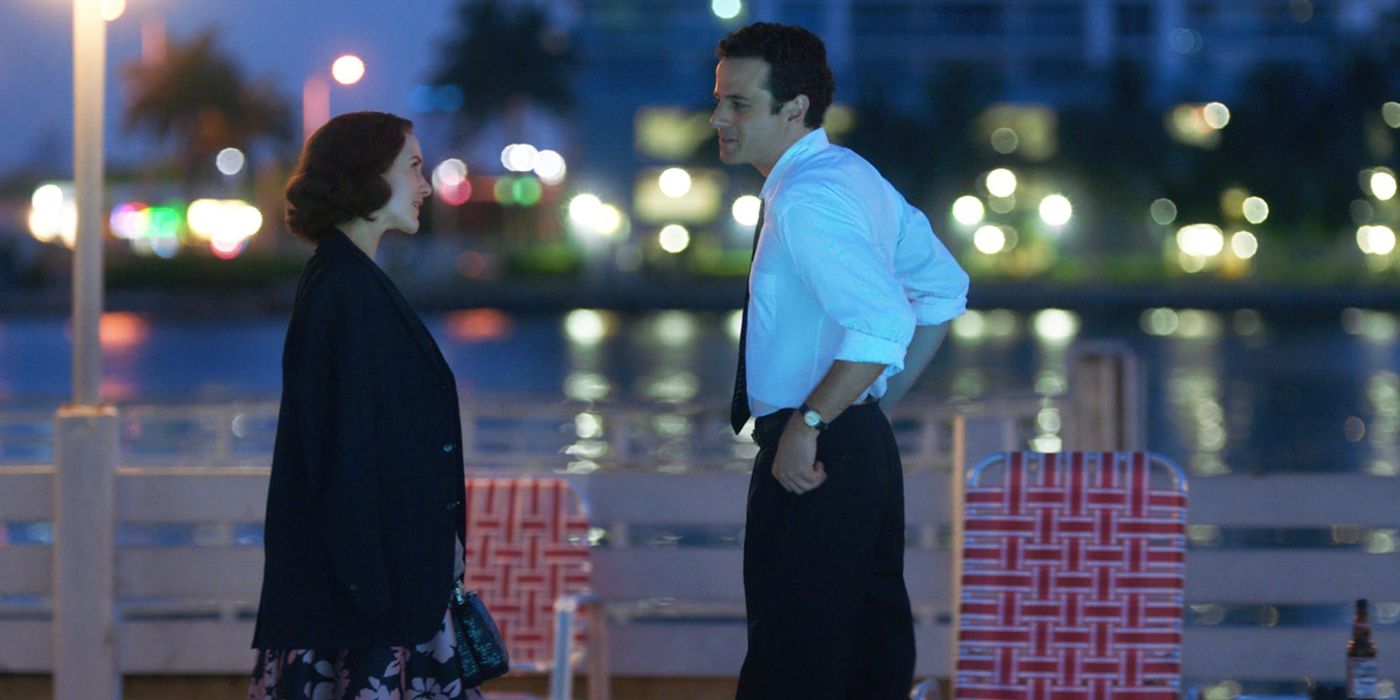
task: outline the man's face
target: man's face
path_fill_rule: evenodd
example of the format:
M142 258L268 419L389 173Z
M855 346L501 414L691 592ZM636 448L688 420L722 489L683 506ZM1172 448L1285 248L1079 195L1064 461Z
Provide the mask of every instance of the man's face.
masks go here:
M790 135L791 124L784 119L784 113L775 114L773 97L766 88L770 66L761 58L723 58L718 62L714 92L716 107L709 121L718 134L720 159L727 164L752 164L766 175L795 139Z

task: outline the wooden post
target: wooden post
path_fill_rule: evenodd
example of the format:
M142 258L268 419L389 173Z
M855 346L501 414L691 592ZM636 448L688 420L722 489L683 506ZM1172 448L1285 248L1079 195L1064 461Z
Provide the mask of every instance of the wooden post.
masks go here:
M115 408L100 406L65 406L58 411L55 441L54 574L53 663L55 700L112 700L120 697L121 688L116 649L115 590L114 575L115 483L118 449L118 416Z
M1145 449L1146 434L1142 372L1135 354L1123 343L1095 341L1076 345L1071 348L1068 359L1069 410L1065 422L1065 449L1078 451L1129 451Z

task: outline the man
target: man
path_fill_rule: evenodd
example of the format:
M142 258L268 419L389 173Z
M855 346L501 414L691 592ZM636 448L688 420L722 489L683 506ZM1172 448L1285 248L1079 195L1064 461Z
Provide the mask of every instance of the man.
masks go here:
M918 377L942 341L948 321L964 312L968 278L933 234L927 219L856 153L830 144L821 123L835 89L822 40L798 27L757 22L720 41L712 120L724 163L754 165L766 178L743 327L733 417L737 433L752 412L759 451L749 491L744 560L749 649L740 674L738 698L758 700L845 698L876 700L908 697L915 656L910 604L903 579L904 529L902 475L898 452L885 413Z

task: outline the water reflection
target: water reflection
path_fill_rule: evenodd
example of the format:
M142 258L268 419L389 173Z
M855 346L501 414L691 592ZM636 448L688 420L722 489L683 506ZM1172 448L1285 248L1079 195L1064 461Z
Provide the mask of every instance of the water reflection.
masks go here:
M571 343L585 346L598 344L608 335L615 324L615 318L610 312L587 309L578 309L568 313L564 320L564 328L567 338Z
M1081 324L1078 314L1060 309L1046 309L1035 314L1032 325L1037 342L1038 367L1034 384L1036 394L1048 401L1064 393L1067 385L1067 349L1079 332ZM1058 409L1047 407L1038 412L1036 421L1037 435L1031 439L1030 446L1033 450L1049 453L1060 452L1064 447L1061 433L1062 425Z
M683 348L690 347L697 338L697 324L693 313L681 311L665 311L657 314L649 320L649 333L654 341L669 348Z
M693 373L686 371L669 370L657 372L642 379L640 394L652 400L670 403L682 403L687 402L695 398L699 390L699 381Z
M117 352L130 351L146 343L150 333L150 322L144 315L128 312L108 312L101 315L99 326L99 338L103 350Z
M1400 317L1388 311L1349 309L1320 322L1310 318L1268 316L1252 308L1223 313L1191 309L1156 309L1076 315L1062 310L1035 312L980 308L953 322L949 340L913 391L911 401L990 400L1034 391L1050 410L1068 391L1067 352L1078 339L1119 339L1137 353L1147 374L1148 448L1173 457L1196 474L1278 469L1355 471L1400 476L1400 379L1395 368ZM650 431L673 440L700 440L710 433L693 411L703 407L712 422L729 400L740 319L739 312L664 311L635 315L581 308L567 313L531 314L475 309L426 317L465 389L579 401L559 426L569 440L609 441L617 429ZM280 388L280 355L286 324L284 317L193 322L132 314L104 315L104 400L141 403L233 399L275 400ZM0 395L9 403L63 401L69 392L71 352L63 319L5 319L0 334ZM594 424L576 414L595 414L589 403L647 401L653 413L625 426ZM1046 410L1031 423L1040 448L1054 448L1070 418ZM732 438L735 451L752 450L750 439ZM670 436L680 425L695 432L688 437ZM591 459L580 454L574 459L583 470Z
M601 437L604 423L602 418L599 414L587 412L583 412L576 415L574 420L575 432L578 437L582 439L591 439Z
M458 342L467 343L502 340L509 337L513 329L513 324L509 315L497 309L481 308L451 312L444 318L444 325L449 336Z
M1216 475L1228 473L1231 469L1223 454L1229 440L1221 384L1224 358L1222 348L1223 322L1217 313L1193 309L1176 310L1160 308L1147 311L1139 318L1144 331L1152 335L1163 336L1172 369L1166 378L1166 403L1170 421L1180 436L1183 447L1187 450L1184 461L1191 473L1199 475ZM1242 411L1251 411L1248 399L1240 398L1231 407Z
M1342 328L1349 334L1362 337L1373 344L1390 346L1400 333L1400 323L1393 314L1389 313L1352 308L1346 308L1341 315Z
M1373 416L1368 427L1364 422L1356 433L1368 435L1367 444L1370 449L1369 464L1365 467L1369 473L1379 476L1395 476L1400 473L1400 446L1397 442L1397 437L1400 433L1400 376L1388 370L1382 370L1373 373L1368 380L1365 393Z
M588 371L573 371L566 376L563 389L566 397L574 400L588 402L603 400L608 397L612 387L607 378L600 373Z

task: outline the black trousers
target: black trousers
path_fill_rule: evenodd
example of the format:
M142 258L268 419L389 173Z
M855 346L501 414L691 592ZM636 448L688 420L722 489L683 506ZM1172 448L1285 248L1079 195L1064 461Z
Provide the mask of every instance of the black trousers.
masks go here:
M819 437L817 455L829 476L823 486L799 496L782 489L771 473L779 438L792 410L785 410L759 419L754 434L760 449L750 481L744 544L744 579L748 626L748 651L739 677L738 700L895 700L909 697L915 659L911 609L903 575L904 537L903 484L900 459L889 424L876 403L847 408Z

